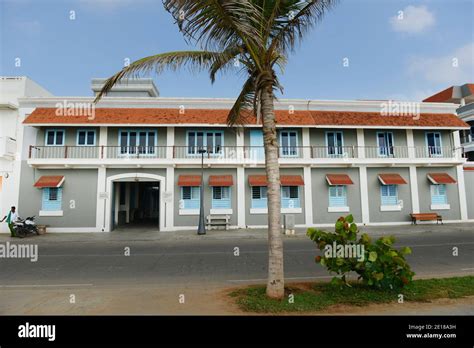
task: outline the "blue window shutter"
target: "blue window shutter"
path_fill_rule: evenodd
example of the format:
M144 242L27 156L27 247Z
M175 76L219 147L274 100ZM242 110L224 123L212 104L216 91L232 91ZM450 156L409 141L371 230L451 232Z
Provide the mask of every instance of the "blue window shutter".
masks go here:
M57 188L57 195L56 200L50 200L50 188L44 188L42 194L42 210L47 211L57 211L61 210L62 202L62 188Z
M263 138L263 134L261 130L250 130L250 144L251 148L250 149L251 153L250 154L250 158L258 160L263 160L264 158L264 151L263 147L264 145Z
M381 204L384 205L396 205L398 204L397 185L382 185L381 188Z
M329 186L329 206L332 207L339 207L343 206L343 207L347 206L347 202L346 187L342 185L337 185L333 186Z

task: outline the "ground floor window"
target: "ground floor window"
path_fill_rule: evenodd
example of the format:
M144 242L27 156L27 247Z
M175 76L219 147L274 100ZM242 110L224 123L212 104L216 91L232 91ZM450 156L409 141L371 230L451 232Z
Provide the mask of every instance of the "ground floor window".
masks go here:
M381 204L384 206L389 206L398 205L398 194L397 185L381 185Z
M254 208L267 208L267 187L265 186L252 186L252 194L251 207Z
M281 189L281 204L282 208L300 208L299 186L282 186Z
M430 189L431 193L431 204L435 205L440 204L447 204L448 202L447 203L446 185L442 184L432 184Z
M231 207L230 191L230 187L217 186L213 186L212 189L212 208L215 209L230 209Z
M42 210L45 211L57 211L61 210L62 202L62 188L43 188L42 203Z
M329 187L329 207L346 207L347 205L347 193L346 186L342 185L335 185Z
M181 209L199 209L200 207L200 187L198 186L184 186L182 187L181 188L181 200L182 204Z

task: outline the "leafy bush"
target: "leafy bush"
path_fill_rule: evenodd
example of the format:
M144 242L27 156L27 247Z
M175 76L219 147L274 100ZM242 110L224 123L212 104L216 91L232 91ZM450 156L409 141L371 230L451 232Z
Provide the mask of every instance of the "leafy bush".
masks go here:
M410 254L412 250L408 247L404 247L398 250L393 247L395 240L394 236L382 237L373 243L368 234L363 234L357 239L359 230L351 214L346 217L340 217L335 224L335 232L327 232L313 228L308 229L307 234L322 252L324 256L317 256L315 260L330 271L340 275L333 278L332 283L347 284L346 275L350 272L356 272L365 284L378 288L385 289L400 288L410 283L414 275L405 259L405 255Z

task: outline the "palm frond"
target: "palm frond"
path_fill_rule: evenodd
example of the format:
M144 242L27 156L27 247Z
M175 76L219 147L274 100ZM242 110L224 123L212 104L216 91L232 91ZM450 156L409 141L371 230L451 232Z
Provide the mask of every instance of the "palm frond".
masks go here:
M307 31L320 21L324 16L339 0L313 0L311 1L293 1L293 4L288 9L291 14L286 20L280 22L281 26L277 30L273 32L269 52L277 51L280 52L285 52L294 50L296 43L302 40Z
M168 69L174 71L186 65L192 71L200 71L209 69L217 60L222 59L222 52L196 51L177 51L175 52L171 52L159 54L143 58L136 61L125 67L120 71L108 79L106 81L103 87L96 97L94 102L97 103L103 96L109 92L116 83L125 78L132 78L154 71L159 74Z
M231 66L237 60L241 63L244 53L244 46L232 46L232 47L225 49L215 61L214 61L209 70L210 80L211 78L211 84L215 82L217 72L225 70ZM240 59L239 56L243 56Z
M203 44L205 49L216 50L222 50L227 47L247 41L258 46L260 34L257 24L262 22L261 13L251 0L201 0L197 1L193 0L163 0L164 7L175 19L179 24L181 31L185 36Z
M244 84L238 97L237 98L228 115L227 122L228 126L231 127L240 126L248 123L249 118L256 113L255 107L257 103L255 102L256 98L256 81L255 74L251 74Z

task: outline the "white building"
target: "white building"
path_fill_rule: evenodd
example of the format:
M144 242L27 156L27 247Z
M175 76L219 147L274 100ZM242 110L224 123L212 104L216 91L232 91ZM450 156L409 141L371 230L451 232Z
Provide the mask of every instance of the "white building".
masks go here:
M18 105L18 98L25 97L52 97L51 93L27 77L0 77L0 216L0 220L7 213L11 206L18 206L19 178L21 165L21 147L17 140L23 126L22 121L19 116ZM0 225L0 231L4 232L8 231L8 227L4 223Z

